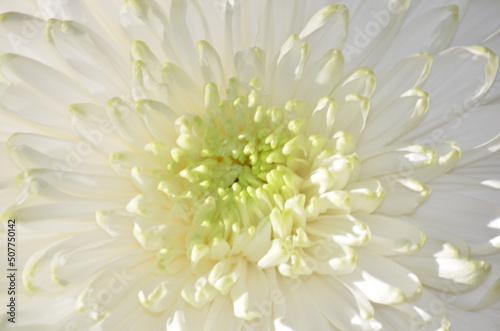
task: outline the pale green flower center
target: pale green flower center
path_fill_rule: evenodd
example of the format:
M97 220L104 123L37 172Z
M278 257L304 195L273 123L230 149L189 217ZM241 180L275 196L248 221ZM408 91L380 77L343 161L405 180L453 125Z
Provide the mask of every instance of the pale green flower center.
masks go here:
M237 265L242 259L255 263L262 269L277 267L282 276L295 277L312 274L314 270L307 261L305 250L317 244L317 240L310 240L306 222L324 213L347 216L353 211L371 212L380 205L383 195L382 187L348 187L359 176L359 162L355 150L354 140L347 132L337 131L328 136L317 134L311 120L313 111L326 110L331 116L335 111L335 101L328 98L320 100L315 110L305 102L292 100L281 107L266 107L265 99L255 89L246 96L233 96L221 102L216 86L210 82L205 89L205 111L203 115L187 114L177 119L176 124L179 134L174 146L169 146L164 142L153 142L146 146L161 167L151 171L151 180L157 183L158 190L164 194L162 199L145 191L166 208L164 217L169 225L147 229L135 228L135 236L146 249L158 249L158 272L173 274L181 273L189 265L197 280L193 289L184 289L183 297L195 306L201 307L213 298L214 287L222 294L227 293L238 278ZM339 258L354 263L356 254L347 247L338 246ZM142 210L140 206L147 198L142 195L129 203L129 209ZM368 240L367 229L358 223L361 240ZM153 292L149 297L141 299L147 307L156 298ZM329 235L316 231L314 237L325 238ZM346 267L339 262L339 268Z
M238 97L233 100L227 100L208 108L205 116L188 115L178 119L177 124L181 133L177 141L178 146L171 151L172 159L164 169L167 179L161 182L159 188L171 198L186 202L195 211L187 242L188 255L195 264L206 256L215 261L238 253L239 247L254 236L256 228L262 220L272 223L273 233L266 241L281 237L298 246L308 244L305 232L305 209L293 214L285 204L294 201L300 201L301 210L315 202L319 188L305 186L302 176L314 162L318 163L334 156L344 158L340 150L336 151L328 146L329 140L325 137L306 134L304 127L308 122L300 116L302 104L292 100L284 107L266 108L258 102L254 94L247 97ZM322 169L316 174L327 181L337 177L334 169ZM216 98L214 88L209 84L209 98ZM345 147L347 143L337 140L339 147ZM345 140L348 135L339 132L338 136ZM347 155L351 160L355 155ZM320 184L311 182L311 186Z

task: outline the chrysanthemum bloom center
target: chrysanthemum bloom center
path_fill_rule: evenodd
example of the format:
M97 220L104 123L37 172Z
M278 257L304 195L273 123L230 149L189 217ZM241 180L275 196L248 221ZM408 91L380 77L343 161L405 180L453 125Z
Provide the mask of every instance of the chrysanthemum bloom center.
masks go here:
M184 288L183 298L199 308L212 299L217 290L223 294L228 293L239 277L238 268L247 261L258 264L261 269L276 267L282 275L295 278L301 275L309 275L316 271L319 263L312 252L320 242L317 238L330 239L330 249L338 250L339 260L351 261L349 269L355 265L355 254L347 245L368 240L368 230L348 216L352 212L370 213L378 207L383 197L383 191L379 183L371 187L348 186L359 177L359 161L355 152L354 139L346 132L332 129L337 102L330 98L321 99L315 108L303 101L291 100L281 107L267 107L263 98L255 89L245 96L234 96L221 102L216 86L210 82L205 89L205 113L200 116L194 114L182 115L176 122L178 136L173 147L163 142L151 142L145 149L152 153L160 167L151 170L149 178L163 195L147 192L138 196L129 203L129 211L140 212L145 200L155 199L164 209L166 224L147 229L136 226L135 236L145 248L158 250L158 271L174 274L190 269L198 278L191 289ZM307 221L326 213L338 219L339 241L331 240L329 233L306 226ZM319 116L327 119L326 130L318 134L312 119ZM355 227L359 237L348 239L342 234L344 226ZM138 167L132 173L146 173ZM339 268L345 268L345 264L339 263ZM312 234L316 239L310 240Z
M337 133L333 142L326 137L308 134L304 127L308 123L300 114L307 106L299 102L291 101L281 108L266 108L257 102L254 95L249 98L241 97L223 102L218 106L207 110L207 115L203 118L196 116L185 116L178 120L181 135L177 141L178 147L171 151L173 160L168 163L166 172L167 180L161 182L160 187L170 198L188 202L194 211L192 229L188 238L191 260L196 263L205 255L215 260L219 260L229 255L240 254L239 250L245 245L242 235L248 240L254 236L255 229L261 221L273 224L273 234L265 239L286 238L293 246L306 239L304 229L307 210L315 214L314 205L318 204L320 196L328 185L340 189L345 185L355 164L355 155L350 154L354 146L348 134L341 132ZM305 182L313 162L316 173ZM340 201L349 199L342 191L336 198ZM294 205L299 206L295 212L288 208ZM336 163L329 164L325 159L331 160L336 159Z

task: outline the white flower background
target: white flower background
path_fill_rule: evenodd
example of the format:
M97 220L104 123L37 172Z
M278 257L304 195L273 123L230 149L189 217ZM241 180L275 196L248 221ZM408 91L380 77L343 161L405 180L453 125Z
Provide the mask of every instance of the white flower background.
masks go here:
M428 1L386 0L363 1L234 0L26 0L0 2L0 155L1 247L4 266L8 219L17 219L17 317L14 325L2 311L0 329L24 330L499 330L500 322L500 82L497 76L500 41L500 1ZM3 310L7 301L7 280L2 275L0 296Z

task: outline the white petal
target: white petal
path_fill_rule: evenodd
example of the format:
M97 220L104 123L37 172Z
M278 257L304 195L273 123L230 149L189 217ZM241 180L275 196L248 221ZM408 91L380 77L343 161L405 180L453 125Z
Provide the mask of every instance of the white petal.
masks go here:
M309 223L307 229L309 233L326 238L333 238L336 243L348 245L361 245L367 243L370 237L369 227L364 223L350 216L321 216L319 219Z
M54 256L63 252L71 251L76 248L84 246L89 242L97 243L97 242L108 239L104 234L99 231L93 231L76 235L61 241L57 242L33 255L27 262L22 274L24 286L29 290L35 291L40 289L47 290L53 290L57 288L56 283L59 287L63 284L57 282L57 278L51 279L52 259Z
M95 104L85 103L87 104L74 104L69 107L69 114L74 131L83 139L97 150L104 154L105 156L114 151L127 150L129 147L119 135L119 131L115 128L111 119L106 115L106 108Z
M450 192L432 192L432 199L428 199L417 211L415 216L422 219L423 223L431 224L440 229L457 234L473 242L483 242L498 235L498 230L492 228L487 225L497 219L500 212L500 208L496 205L489 204L476 198L468 197ZM475 222L466 221L471 219ZM452 223L452 228L449 227Z
M381 205L377 211L383 214L394 216L397 216L406 214L408 215L414 212L419 206L429 195L431 191L427 186L411 178L400 179L398 178L391 178L385 183L384 181L385 192L385 196Z
M74 133L69 128L67 116L61 116L63 108L60 104L34 91L30 87L23 85L10 87L0 83L0 105L3 109L2 112L3 117L9 116L11 122L13 118L18 123L20 127L27 127L26 132L48 133L73 137ZM7 120L2 123L8 124ZM30 98L25 98L28 94Z
M216 329L220 328L224 330L240 330L244 322L232 315L232 300L227 297L220 296L215 299L210 308L207 319L204 322L204 327L208 330Z
M100 153L96 153L91 144L86 144L82 141L76 141L57 138L48 136L24 133L17 133L10 138L7 144L9 154L13 161L23 166L23 168L43 168L57 170L61 171L102 174L113 174L107 166L102 166L106 162Z
M199 77L199 70L195 70L192 64L197 63L196 48L195 50L197 40L193 40L190 30L187 23L187 16L188 2L185 0L177 0L171 2L169 15L171 27L175 27L175 31L172 29L167 29L164 39L172 41L172 45L177 45L174 49L177 55L177 58L182 67L191 71L188 73L197 78Z
M382 326L373 319L374 309L362 293L354 290L346 288L342 282L336 279L328 277L317 276L311 278L304 282L304 286L306 287L317 307L333 326L342 330L380 330ZM336 300L342 300L343 304L341 310L331 305L332 297L338 298Z
M168 319L166 325L166 331L178 331L199 330L203 330L204 324L208 317L208 314L210 310L210 306L208 305L201 309L197 309L193 307L186 303L180 303L179 301L183 299L178 300L174 313Z
M381 59L381 61L376 65L382 68L390 66L392 60L407 56L415 52L427 52L431 54L435 54L448 47L452 40L458 27L459 19L459 7L454 5L431 9L410 20L394 39L391 45L391 51L394 47L394 51L391 55Z
M459 46L476 44L479 40L483 40L494 32L498 27L495 13L499 11L500 7L498 2L493 0L484 0L480 1L469 1L461 21L455 38L452 44ZM483 24L486 22L493 22L490 24ZM484 8L490 9L485 12Z
M396 218L392 218L374 215L357 215L359 219L364 221L370 230L371 236L370 240L365 247L365 249L374 254L378 254L386 256L402 254L418 250L424 243L426 238L424 233L415 226L401 221Z
M308 54L308 48L307 44L302 42L296 34L294 34L283 44L276 65L276 71L274 74L274 81L271 83L272 85L271 95L273 96L273 101L274 105L282 105L288 100L292 99L294 95L301 77Z
M96 0L86 0L75 2L61 2L57 0L38 0L39 12L36 13L47 20L55 18L61 20L69 20L84 24L93 30L112 45L121 48L120 51L125 52L130 41L119 27L118 20L119 7L116 1L110 1L103 3Z
M72 247L59 247L58 252L50 256L43 257L51 260L51 277L53 282L64 285L77 283L87 278L96 272L105 268L112 268L118 262L125 262L131 265L141 262L148 256L142 252L137 250L137 247L130 238L123 238L116 240L92 244L88 244L83 247L74 248Z
M260 83L264 82L266 78L265 75L265 69L266 53L261 49L255 47L250 49L238 52L236 54L234 59L237 73L238 73L238 78L243 82L250 82L254 79L260 80Z
M128 91L127 81L129 81L129 67L124 58L116 53L102 38L86 27L75 22L51 20L47 30L49 36L49 40L54 43L58 51L68 64L73 68L83 85L102 102L114 96L119 95L126 94Z
M180 114L185 113L200 112L204 109L202 104L203 88L205 87L199 84L187 73L181 68L171 63L166 63L162 73L162 81L168 88L167 98L165 101L161 100L173 109Z
M131 193L135 192L134 188L129 182L114 176L97 176L99 175L90 176L83 174L55 171L47 169L35 169L28 170L19 175L17 179L18 183L23 183L32 194L36 194L58 200L74 201L87 198L95 198L127 201Z
M10 12L8 11L14 12L12 11L23 13L31 13L36 12L38 8L36 2L36 0L27 0L29 1L21 2L3 2L0 6L0 12Z
M100 211L96 212L96 223L105 231L112 237L121 236L125 236L130 235L133 231L134 224L135 218L128 214L115 211L111 210L112 211Z
M494 180L488 181L468 176L464 176L451 174L446 174L434 180L432 186L434 190L444 192L454 192L463 195L482 200L494 205L500 200L500 192L498 182Z
M113 98L107 102L106 109L108 116L114 127L123 139L124 139L139 150L142 150L146 144L154 140L154 139L135 109L133 104L125 100L118 98Z
M337 50L330 50L321 58L313 63L308 61L304 70L304 74L297 90L296 97L314 104L319 98L329 96L341 78L343 73L343 58L341 52Z
M314 297L312 295L305 286L302 280L299 279L295 284L289 285L285 285L280 288L286 300L286 314L284 318L279 320L275 320L275 327L279 330L306 330L309 328L316 330L327 330L331 328L328 320L317 307ZM309 304L304 304L306 302Z
M348 76L337 86L333 92L332 97L339 101L346 100L349 95L358 95L369 99L372 95L375 89L376 83L375 75L370 69L366 68L358 69Z
M120 18L120 23L125 29L132 40L139 40L146 43L150 47L152 48L155 54L163 59L166 55L162 43L168 44L169 40L161 41L166 31L165 30L169 28L169 22L161 7L154 1L125 1L121 3Z
M270 291L276 292L279 290L270 288L265 273L251 265L246 264L240 271L240 278L233 287L230 294L233 301L234 316L240 318L250 321L253 323L260 323L271 313L271 309L273 302L270 300L277 301L274 297L269 298Z
M365 294L370 301L382 304L394 304L402 302L421 293L422 287L417 277L411 272L394 262L390 259L362 252L358 257L358 267L352 274L340 276L341 279L358 288Z
M341 49L346 35L349 23L349 13L347 7L343 5L331 5L323 8L314 15L309 21L299 35L299 38L308 44L311 48L311 53L310 55L312 62L318 59L331 49Z
M434 289L449 292L461 292L469 289L481 283L491 270L491 266L487 263L483 261L476 261L459 258L438 258L431 256L425 257L422 252L422 256L396 257L395 261L416 273L423 284Z
M300 1L294 0L279 0L277 1L267 1L266 0L261 19L264 25L260 28L260 34L262 34L263 42L262 48L266 50L271 61L274 61L274 56L278 54L279 48L287 39L291 33L299 33L302 27L301 20L297 18L302 14L301 10L305 7ZM280 26L281 28L277 29L273 27Z
M162 103L151 100L142 100L136 103L136 108L152 135L159 141L163 142L170 148L174 146L175 140L177 137L174 123L177 116L173 109Z
M343 53L348 70L365 66L372 67L381 58L385 55L394 36L398 33L403 22L410 3L408 0L399 0L395 1L379 1L371 3L368 5L359 5L356 13L352 14L351 26L355 28L350 29L343 49Z
M477 329L489 330L493 330L498 327L498 323L500 323L498 316L498 310L494 309L489 309L485 311L466 311L452 307L450 307L448 312L452 325L457 326L456 331L465 331L476 328Z
M180 290L184 285L185 281L180 277L172 278L162 282L151 291L139 291L139 299L142 305L150 311L155 313L164 311L172 309L177 299L180 294Z
M378 88L372 100L376 107L375 109L379 111L383 111L383 107L387 106L390 101L392 96L396 95L400 95L409 90L421 87L426 80L431 70L433 58L428 52L420 52L412 55L402 60L393 67L387 73L377 76L378 83ZM391 58L391 63L394 62Z
M411 89L403 94L396 100L383 109L382 113L374 114L368 118L367 124L359 144L363 146L359 150L371 149L377 146L382 146L397 139L417 126L425 115L429 106L429 95L421 89Z
M224 68L220 59L219 55L212 45L204 41L199 41L197 49L198 51L198 60L201 70L203 76L206 82L214 82L218 86L224 86L226 82L223 81L224 73Z
M345 102L338 102L338 108L333 127L333 133L340 130L342 131L349 132L357 141L360 139L362 132L365 127L371 107L369 99L356 94L351 94L345 97Z
M23 14L16 12L5 13L0 15L0 31L3 31L0 35L0 53L15 53L23 56L32 58L40 62L53 67L59 70L65 69L63 62L54 50L46 40L44 31L47 23L39 17ZM37 12L34 10L29 13Z
M432 92L430 96L432 105L428 114L416 129L404 136L404 139L412 140L420 137L448 123L453 123L454 127L460 127L462 121L466 120L470 112L474 110L477 103L493 84L498 69L498 56L484 47L474 46L472 47L464 47L452 48L442 52L434 57L433 69L422 89ZM446 77L446 82L458 81L462 83L452 88L443 82L443 77ZM442 140L439 136L435 138Z
M88 100L90 96L82 87L77 84L68 76L50 67L32 59L13 54L6 54L1 57L2 72L5 76L12 84L29 86L38 92L64 105L70 104L80 101ZM52 84L47 84L48 79Z

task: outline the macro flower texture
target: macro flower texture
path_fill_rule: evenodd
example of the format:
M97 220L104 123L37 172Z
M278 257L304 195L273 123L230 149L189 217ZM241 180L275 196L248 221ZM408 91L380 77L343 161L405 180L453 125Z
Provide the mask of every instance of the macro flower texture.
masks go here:
M2 267L7 270L7 238L15 237L15 283L1 276L1 330L206 330L295 330L498 330L500 326L500 83L497 77L500 42L500 2L494 0L414 1L406 0L340 1L256 0L29 0L0 2L0 179ZM8 314L10 301L15 301L15 318Z

